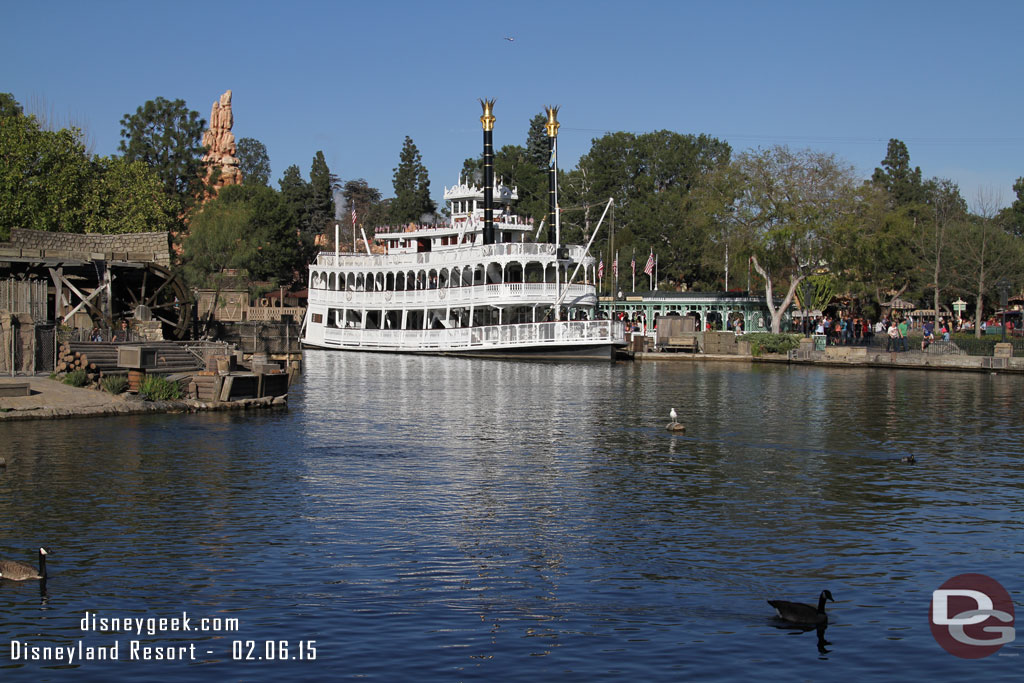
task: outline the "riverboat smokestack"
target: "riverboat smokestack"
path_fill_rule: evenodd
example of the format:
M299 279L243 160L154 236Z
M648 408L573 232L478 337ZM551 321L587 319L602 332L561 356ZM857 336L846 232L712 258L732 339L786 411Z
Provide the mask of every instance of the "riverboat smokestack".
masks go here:
M483 244L495 244L493 213L493 187L494 183L493 160L493 144L492 131L496 119L493 115L493 107L496 100L480 100L483 110L483 114L480 118L483 128L484 192L484 215Z
M548 225L548 243L556 243L557 239L556 222L557 200L556 192L557 156L557 137L559 126L557 119L558 106L548 106L544 108L549 119L545 125L549 142L549 202Z

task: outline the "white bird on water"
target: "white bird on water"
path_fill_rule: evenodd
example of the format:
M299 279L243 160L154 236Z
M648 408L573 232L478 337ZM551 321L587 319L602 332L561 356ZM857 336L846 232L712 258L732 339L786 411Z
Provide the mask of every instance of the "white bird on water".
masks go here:
M677 422L677 414L674 408L673 407L670 411L670 417L672 422Z

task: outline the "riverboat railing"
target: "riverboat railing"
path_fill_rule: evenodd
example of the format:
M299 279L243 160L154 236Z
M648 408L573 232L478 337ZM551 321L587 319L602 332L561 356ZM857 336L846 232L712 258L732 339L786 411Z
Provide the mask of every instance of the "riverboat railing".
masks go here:
M397 291L309 290L310 303L339 307L386 307L400 306L447 307L524 302L552 303L559 293L568 289L562 305L596 306L597 300L594 285L578 284L558 287L553 283L503 283L498 284Z
M439 266L459 264L470 264L503 257L554 257L556 253L556 245L543 243L502 243L498 244L472 246L460 245L452 245L427 252L392 254L363 254L324 252L319 253L313 267L341 267L367 269L403 268L411 266ZM578 261L584 259L585 251L581 245L567 245L568 254L571 259Z
M328 346L371 349L430 351L461 350L495 348L513 348L519 346L557 346L569 344L592 343L625 344L624 326L617 321L595 320L591 321L564 321L427 330L384 330L341 328L327 328L324 332L324 343Z

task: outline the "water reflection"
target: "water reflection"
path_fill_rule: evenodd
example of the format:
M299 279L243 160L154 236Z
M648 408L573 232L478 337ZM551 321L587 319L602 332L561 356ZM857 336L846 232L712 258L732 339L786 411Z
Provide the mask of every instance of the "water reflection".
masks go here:
M275 680L282 675L338 672L389 679L542 678L676 680L787 664L799 678L821 678L816 659L825 656L847 675L889 677L893 660L927 673L938 668L926 619L929 592L955 574L978 569L1011 583L1021 558L1008 539L1020 537L1024 516L1015 377L700 364L553 364L312 352L288 413L129 417L90 422L0 424L0 437L11 449L7 471L0 475L0 556L42 543L54 549L48 587L0 586L0 640L29 632L55 643L79 639L76 616L89 609L152 617L182 611L239 616L245 639L316 638L321 654L314 668L246 668L246 679ZM811 662L805 659L811 636L773 628L765 619L766 597L811 594L823 584L843 593L827 638L816 630ZM234 675L229 652L218 651L222 664L159 669L161 680ZM685 436L664 431L670 406L688 427ZM940 672L964 673L957 662L943 662ZM216 650L225 635L199 637ZM35 675L39 669L19 662L13 671ZM898 462L909 451L918 455L914 466Z

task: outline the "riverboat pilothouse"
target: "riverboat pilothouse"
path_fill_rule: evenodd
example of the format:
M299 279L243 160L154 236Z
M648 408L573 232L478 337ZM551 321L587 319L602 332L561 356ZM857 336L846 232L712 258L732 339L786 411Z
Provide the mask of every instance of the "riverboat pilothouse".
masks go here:
M302 341L305 346L328 349L515 358L612 359L616 348L625 346L622 323L597 319L596 266L585 245L559 245L556 174L557 108L548 108L547 130L553 159L549 173L549 206L547 242L533 242L542 231L514 213L517 190L495 182L493 175L493 101L482 101L484 132L484 176L482 189L464 178L443 193L452 219L445 224L376 229L373 248L364 240L364 253L321 252L310 267L308 304Z

